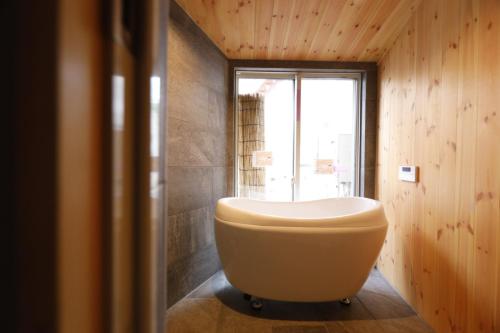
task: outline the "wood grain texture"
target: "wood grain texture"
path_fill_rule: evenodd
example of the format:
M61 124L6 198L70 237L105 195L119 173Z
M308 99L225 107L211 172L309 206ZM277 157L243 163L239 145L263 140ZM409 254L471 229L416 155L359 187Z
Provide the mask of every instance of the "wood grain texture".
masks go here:
M395 40L399 33L419 4L420 0L282 0L175 0L229 59L308 60L363 61L378 61Z
M500 332L500 93L500 2L495 0L472 0L446 1L424 0L420 5L392 47L379 64L379 125L378 132L376 196L384 203L390 226L378 263L379 268L404 297L437 332ZM397 179L398 166L403 164L420 165L420 182L416 184L402 182Z

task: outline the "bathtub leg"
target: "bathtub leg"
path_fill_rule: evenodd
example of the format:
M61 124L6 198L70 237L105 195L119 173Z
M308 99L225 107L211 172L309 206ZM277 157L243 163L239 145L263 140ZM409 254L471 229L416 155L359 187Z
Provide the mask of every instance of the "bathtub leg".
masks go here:
M350 298L344 298L340 300L340 303L344 305L350 305L351 303L351 302Z
M252 296L250 302L250 304L253 310L260 311L262 309L263 305L262 300L258 298Z

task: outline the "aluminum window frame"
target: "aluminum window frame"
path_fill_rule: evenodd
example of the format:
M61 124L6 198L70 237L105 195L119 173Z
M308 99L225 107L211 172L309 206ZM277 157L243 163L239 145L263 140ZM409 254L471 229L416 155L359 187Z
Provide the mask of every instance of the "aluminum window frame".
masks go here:
M322 70L300 69L271 69L247 68L235 67L233 71L233 130L234 134L233 141L234 146L233 183L234 196L239 198L239 161L238 157L239 117L238 103L237 98L239 91L239 78L245 78L268 79L292 79L294 83L294 100L293 141L294 153L293 151L292 184L292 201L295 201L298 192L300 194L300 135L301 107L300 103L301 95L301 80L310 78L325 79L347 79L355 81L354 90L354 107L355 111L354 132L354 196L359 196L361 191L362 169L361 171L362 151L361 147L362 141L362 83L364 71L360 70Z

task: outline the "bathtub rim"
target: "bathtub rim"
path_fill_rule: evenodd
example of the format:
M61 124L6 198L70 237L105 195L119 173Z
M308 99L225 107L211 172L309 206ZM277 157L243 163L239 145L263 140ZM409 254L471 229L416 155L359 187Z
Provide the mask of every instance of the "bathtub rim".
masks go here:
M330 217L293 217L270 214L257 213L248 209L243 209L230 205L227 201L234 200L246 200L263 202L267 201L244 198L232 197L218 199L215 212L215 218L230 223L270 227L310 228L337 228L341 227L346 228L369 228L375 226L387 226L388 224L385 214L384 208L381 202L375 199L360 197L336 198L331 198L307 201L300 201L303 203L309 203L334 200L343 200L350 199L368 201L374 204L373 207L352 213L340 215L333 215ZM283 202L269 201L268 203L289 203Z
M246 223L242 223L224 220L214 216L214 221L236 228L274 232L272 231L281 232L287 232L301 234L308 233L306 234L327 233L343 233L364 232L375 231L388 228L388 224L377 224L362 226L335 225L321 226L300 226L266 225L262 225Z

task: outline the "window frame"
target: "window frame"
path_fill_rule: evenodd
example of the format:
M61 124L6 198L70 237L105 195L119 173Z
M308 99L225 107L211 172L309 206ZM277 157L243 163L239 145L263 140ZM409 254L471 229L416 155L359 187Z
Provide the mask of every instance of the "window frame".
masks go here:
M354 142L354 196L359 196L361 191L361 181L362 177L361 162L362 158L361 154L362 132L362 89L363 71L316 70L300 69L293 70L289 69L260 69L235 67L233 73L233 111L233 144L234 150L233 167L233 189L235 197L239 197L239 161L238 157L239 117L238 102L237 98L239 90L239 78L274 79L292 79L294 83L294 119L293 142L294 150L293 154L292 181L293 186L292 191L292 201L296 201L297 193L300 193L300 116L301 80L310 78L325 79L347 79L355 81L354 103L355 107Z

